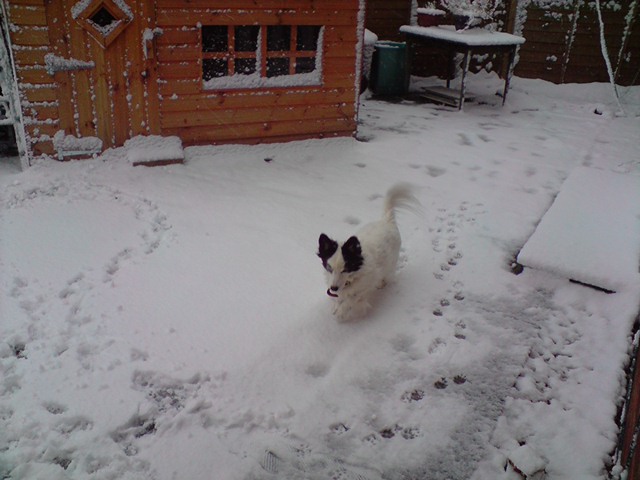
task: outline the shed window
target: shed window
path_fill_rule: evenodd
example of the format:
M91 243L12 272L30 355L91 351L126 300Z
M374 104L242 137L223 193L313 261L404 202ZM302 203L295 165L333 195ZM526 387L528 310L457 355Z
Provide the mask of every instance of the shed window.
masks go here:
M292 26L280 25L258 26L252 25L236 26L203 26L201 31L202 35L202 75L205 88L251 88L281 86L297 86L319 84L321 77L320 57L322 30L321 26Z
M95 13L89 18L92 22L100 27L106 28L118 20L104 7L102 7Z
M202 46L203 52L227 52L228 48L228 28L225 26L204 26L202 32Z

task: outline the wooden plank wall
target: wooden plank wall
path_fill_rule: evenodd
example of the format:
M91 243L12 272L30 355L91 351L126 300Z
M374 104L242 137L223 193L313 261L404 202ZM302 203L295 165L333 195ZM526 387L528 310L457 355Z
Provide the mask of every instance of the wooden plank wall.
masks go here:
M7 6L9 21L13 26L11 37L22 105L24 126L26 133L28 146L35 155L43 153L53 153L51 139L59 127L58 99L55 82L51 76L46 73L44 57L49 50L49 39L46 14L45 0L11 0Z
M303 138L354 135L356 128L356 76L357 20L360 3L356 0L268 0L257 2L250 0L235 0L229 3L228 8L210 8L211 2L204 0L192 0L187 9L182 0L157 0L157 24L164 32L157 40L158 73L161 80L160 95L161 132L165 135L178 135L185 144L281 141ZM324 25L323 81L321 86L267 88L256 90L203 90L200 33L200 25L248 25L252 24L269 25Z

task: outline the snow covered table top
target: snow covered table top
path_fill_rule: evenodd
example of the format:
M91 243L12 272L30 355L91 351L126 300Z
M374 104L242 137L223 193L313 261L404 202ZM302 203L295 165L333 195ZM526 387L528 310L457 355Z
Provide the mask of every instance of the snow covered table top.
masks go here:
M511 34L502 32L492 32L481 28L477 28L461 31L456 31L454 26L448 25L425 27L409 25L404 25L400 27L400 32L426 38L460 45L471 46L514 46L524 44L525 38Z
M518 262L525 266L546 270L580 282L612 291L618 291L629 285L637 285L640 281L640 176L629 174L621 174L590 168L580 167L573 171L562 187L561 191L518 256Z

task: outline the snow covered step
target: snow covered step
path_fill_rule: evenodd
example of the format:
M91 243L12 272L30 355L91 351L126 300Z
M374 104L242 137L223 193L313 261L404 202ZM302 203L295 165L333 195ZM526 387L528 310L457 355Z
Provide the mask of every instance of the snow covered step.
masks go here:
M159 166L184 163L184 152L181 140L178 136L165 137L156 135L148 136L137 136L126 141L124 146L127 151L127 158L133 166L137 166L141 165L148 166Z
M53 138L53 144L57 154L57 158L61 161L75 159L88 158L100 154L103 150L103 143L100 138L91 136L83 137L77 137L73 135L67 135L64 130L58 130Z
M591 168L579 167L574 170L566 181L557 197L518 256L518 263L528 267L550 271L579 282L615 292L640 282L640 176L629 174L621 174Z

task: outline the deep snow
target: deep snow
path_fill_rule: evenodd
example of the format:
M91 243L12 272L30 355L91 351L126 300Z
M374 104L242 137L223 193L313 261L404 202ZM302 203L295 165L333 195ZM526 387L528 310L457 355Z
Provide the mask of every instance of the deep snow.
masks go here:
M556 274L528 269L516 277L510 266L572 171L581 166L639 176L640 87L621 89L627 117L615 117L608 84L558 86L514 77L506 107L495 94L503 83L493 76L477 75L468 84L477 99L462 112L410 101L391 103L363 98L358 138L256 146L186 147L185 165L151 168L130 166L125 148L109 151L96 160L62 163L44 159L22 174L4 163L0 175L0 476L15 479L416 479L508 479L507 460L545 467L550 479L603 479L618 432L615 417L623 392L623 373L640 298L639 288L631 283L612 296L578 285ZM382 195L397 180L417 184L425 216L404 214L398 218L404 242L397 280L382 290L372 313L363 321L343 325L334 320L316 248L321 231L340 239L381 214Z

